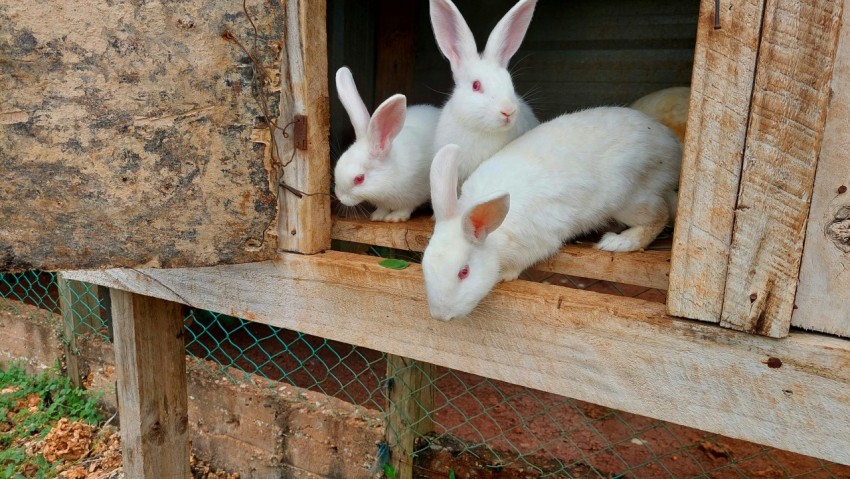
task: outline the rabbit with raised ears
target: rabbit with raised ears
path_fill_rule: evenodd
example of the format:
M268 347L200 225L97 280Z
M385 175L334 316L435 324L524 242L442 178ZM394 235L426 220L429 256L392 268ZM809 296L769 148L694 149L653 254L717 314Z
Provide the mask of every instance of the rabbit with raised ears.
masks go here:
M430 14L435 36L440 49L450 62L455 85L452 95L441 112L436 135L436 149L448 144L460 145L459 179L462 183L480 164L510 142L539 124L531 108L517 95L507 65L521 44L533 16L536 0L521 0L500 20L491 33L483 53L479 55L472 32L457 8L450 0L430 0Z
M605 228L612 220L627 226L623 232L607 232L595 247L609 251L631 251L646 247L674 216L681 152L680 143L670 130L641 112L629 108L601 107L564 115L541 125L508 145L481 165L462 186L460 200L457 195L457 175L461 151L456 145L448 145L439 150L432 164L430 178L436 225L423 257L422 266L431 316L447 320L468 315L499 281L513 281L525 269L557 252L563 242L584 233Z
M344 205L353 206L365 201L377 207L370 218L375 221L399 222L408 220L412 212L430 199L428 176L434 149L434 137L440 109L429 105L418 105L407 108L405 95L396 94L387 99L370 116L357 90L350 69L343 67L337 71L336 80L338 94L354 128L356 140L341 156L337 162L334 173L335 195Z

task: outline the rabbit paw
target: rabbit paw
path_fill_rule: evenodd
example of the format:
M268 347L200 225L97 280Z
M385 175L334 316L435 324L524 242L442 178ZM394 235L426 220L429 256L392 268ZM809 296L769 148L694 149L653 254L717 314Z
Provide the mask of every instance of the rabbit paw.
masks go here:
M513 281L519 278L520 274L524 271L521 269L518 270L514 269L512 270L502 271L500 275L500 281L505 282Z
M372 221L397 222L402 222L407 221L410 217L412 210L398 210L392 211L384 209L377 209L371 216Z
M639 241L631 235L620 234L612 232L609 232L604 234L599 242L595 246L596 249L614 252L626 252L638 250L641 246Z

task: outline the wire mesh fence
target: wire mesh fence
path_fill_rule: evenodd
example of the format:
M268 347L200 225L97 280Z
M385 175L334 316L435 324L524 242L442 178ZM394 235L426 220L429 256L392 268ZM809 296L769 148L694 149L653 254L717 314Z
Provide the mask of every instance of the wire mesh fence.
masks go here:
M850 478L849 467L741 441L560 396L415 361L394 362L392 378L386 377L390 357L384 353L207 311L186 308L187 354L216 365L216 372L238 383L259 377L314 391L384 414L390 450L404 433L398 424L414 425L413 453L403 459L413 463L414 477L470 477L535 478L539 477L602 478ZM109 339L111 329L108 298L103 289L80 283L62 281L53 273L33 272L0 275L0 311L12 314L31 314L35 305L41 320L62 321L62 312L75 318L74 335ZM663 291L555 274L530 272L527 279L594 291L638 297L651 301L664 301ZM402 422L388 419L400 401L414 406L403 409Z

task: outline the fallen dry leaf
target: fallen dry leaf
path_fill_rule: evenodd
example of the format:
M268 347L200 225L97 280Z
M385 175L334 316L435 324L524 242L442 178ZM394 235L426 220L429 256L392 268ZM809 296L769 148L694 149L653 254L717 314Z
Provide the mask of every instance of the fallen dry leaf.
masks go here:
M74 461L79 459L87 455L92 443L93 427L80 421L73 422L69 422L67 418L62 418L52 430L48 433L43 442L41 453L48 462L53 462L59 459Z
M87 479L87 473L86 469L80 466L76 466L59 474L59 479Z

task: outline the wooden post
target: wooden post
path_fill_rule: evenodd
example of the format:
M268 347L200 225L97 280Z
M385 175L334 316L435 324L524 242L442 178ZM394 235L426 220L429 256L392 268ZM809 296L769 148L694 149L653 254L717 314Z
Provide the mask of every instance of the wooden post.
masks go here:
M280 187L279 244L281 250L310 254L330 249L331 224L330 195L329 113L327 56L326 0L289 0L285 6L286 35L281 66L281 94L279 124L280 128L286 127L287 139L281 129L275 131L277 148L283 169Z
M386 438L392 452L390 463L396 471L398 479L413 479L413 458L415 438L433 430L433 422L429 414L433 411L434 397L434 389L432 381L435 376L435 369L433 365L398 356L387 354L388 408L386 426Z
M113 289L111 293L114 328L114 343L118 383L117 387L123 446L123 465L126 476L140 479L189 478L188 405L184 334L181 304Z
M82 387L81 369L79 363L79 351L75 337L81 332L80 326L88 325L94 328L99 327L99 307L98 286L65 279L61 273L57 275L59 295L59 303L63 321L64 350L66 370L73 385L78 388Z
M815 174L831 95L830 82L839 37L842 2L829 0L767 0L765 9L740 188L734 215L734 225L721 319L721 326L743 331L775 337L786 337L789 331Z
M757 58L760 28L764 5L764 0L720 0L721 29L715 29L715 1L701 0L700 11L692 80L687 131L684 145L678 209L675 228L667 305L671 315L712 322L720 320L738 188Z

